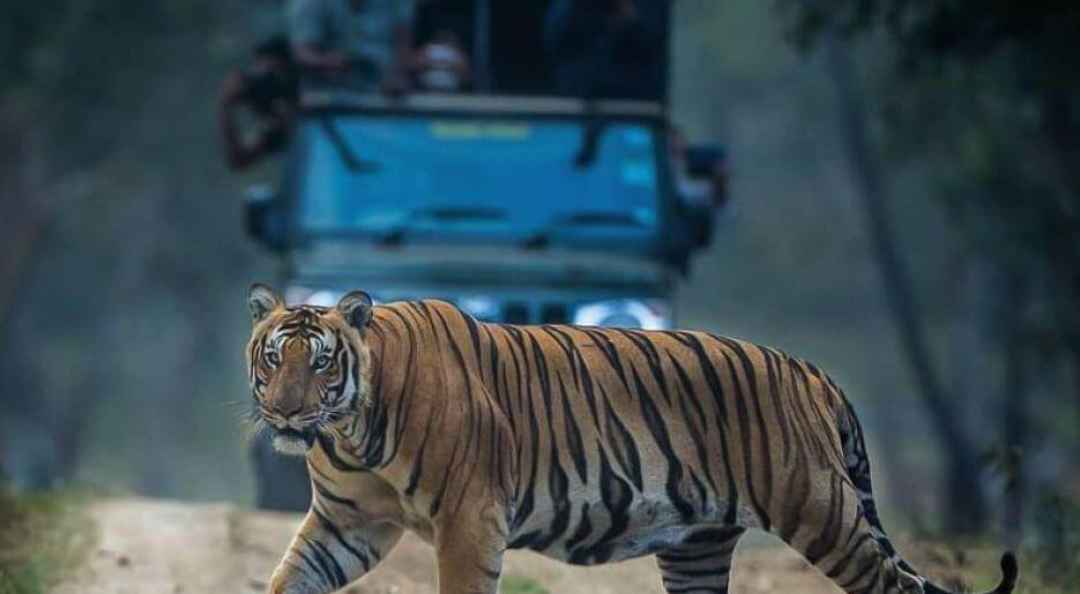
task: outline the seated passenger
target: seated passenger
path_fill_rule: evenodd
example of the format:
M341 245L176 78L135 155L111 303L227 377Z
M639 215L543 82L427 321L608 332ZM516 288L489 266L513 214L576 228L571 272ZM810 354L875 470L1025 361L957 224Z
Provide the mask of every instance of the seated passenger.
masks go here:
M338 86L359 91L369 91L378 88L391 95L398 95L407 91L409 86L408 67L411 49L411 28L414 0L289 0L288 17L292 47L296 61L303 71L305 84L320 86Z
M298 87L295 68L287 39L282 34L270 38L255 47L253 64L246 71L235 71L226 78L221 94L219 120L228 166L235 170L247 168L268 155L281 150L286 146L290 135L292 121L298 99ZM237 120L240 108L246 108L256 121L257 128L245 139Z
M449 93L462 92L471 82L471 70L468 57L458 35L450 29L444 29L435 34L434 38L416 51L413 58L412 68L418 86L424 90L432 92Z
M668 147L671 167L677 194L681 201L692 233L691 241L696 248L710 245L717 219L728 204L728 179L727 164L723 149L719 147L690 147L681 129L673 125L669 130Z
M655 99L659 93L654 86L655 74L662 61L662 35L655 30L655 23L641 17L636 0L554 0L546 18L544 36L545 47L552 61L559 93L590 99Z
M607 99L658 100L663 93L656 74L662 70L662 35L656 31L656 19L641 18L636 0L554 0L546 17L544 32L545 47L553 63L558 90L561 94L579 97L587 101ZM577 168L588 168L594 162L604 125L601 120L595 119L584 125L581 146L572 160ZM652 0L642 5L654 9L662 0Z

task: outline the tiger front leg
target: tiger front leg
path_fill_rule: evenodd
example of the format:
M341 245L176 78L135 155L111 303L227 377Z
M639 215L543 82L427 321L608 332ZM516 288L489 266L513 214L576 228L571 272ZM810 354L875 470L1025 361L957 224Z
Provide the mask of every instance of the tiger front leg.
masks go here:
M507 546L505 521L490 514L469 514L448 526L441 526L438 531L436 546L439 594L496 594L501 573L503 556Z
M361 528L338 526L323 512L313 509L307 515L284 557L272 574L268 594L327 594L342 588L366 574L390 551L400 538L403 532L401 528L388 523L379 523Z
M487 539L479 541L470 540L466 537L454 543L441 547L438 551L438 594L496 594L501 573L505 543Z

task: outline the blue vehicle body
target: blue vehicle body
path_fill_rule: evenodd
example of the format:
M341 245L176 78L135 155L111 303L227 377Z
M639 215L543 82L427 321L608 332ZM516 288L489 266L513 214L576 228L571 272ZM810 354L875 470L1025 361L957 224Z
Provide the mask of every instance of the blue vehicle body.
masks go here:
M667 125L659 105L621 102L588 105L565 99L418 96L396 104L375 97L309 96L288 160L281 191L259 214L260 235L285 257L287 297L294 301L329 302L346 290L362 287L380 301L432 297L452 300L482 319L518 323L620 323L640 327L668 327L672 321L670 298L681 269L694 248L693 222L706 214L689 209L674 191L667 147ZM588 134L595 135L594 157L583 166L577 158ZM581 314L582 308L603 303L610 305L610 316Z
M709 213L693 209L677 195L669 158L665 112L659 104L605 103L586 105L577 100L470 96L413 96L402 102L333 94L306 97L279 191L248 204L251 234L282 256L286 301L330 306L345 292L359 287L381 302L425 298L445 298L482 320L517 324L568 323L663 329L673 325L672 294L690 253L701 244L694 232ZM303 463L275 455L266 442L254 446L259 507L304 510L309 498ZM580 154L592 134L596 155L582 166Z

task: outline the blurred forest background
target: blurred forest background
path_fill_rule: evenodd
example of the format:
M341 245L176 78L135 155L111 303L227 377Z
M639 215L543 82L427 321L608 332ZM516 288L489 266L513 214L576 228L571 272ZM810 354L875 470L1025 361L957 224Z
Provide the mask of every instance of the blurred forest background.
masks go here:
M680 324L777 346L818 362L843 385L867 425L879 499L894 531L955 536L990 533L1050 550L1067 565L1080 551L1080 164L1080 12L1044 2L877 0L677 0L673 36L673 117L693 140L721 140L731 153L735 209L677 297ZM276 263L243 235L241 194L249 182L275 180L274 165L241 177L226 172L214 126L219 86L228 69L240 66L257 38L280 27L280 4L269 0L42 0L10 5L0 25L0 178L3 182L0 265L0 398L0 469L19 489L78 483L160 497L251 502L253 485L240 418L247 398L241 349L249 328L242 295L250 281L273 278Z

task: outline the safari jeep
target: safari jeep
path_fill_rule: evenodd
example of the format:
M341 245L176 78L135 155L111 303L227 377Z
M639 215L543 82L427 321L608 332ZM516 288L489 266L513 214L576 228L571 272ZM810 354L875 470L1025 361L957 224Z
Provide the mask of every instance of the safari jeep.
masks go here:
M517 4L477 2L473 61L479 83L472 93L456 95L411 95L398 100L335 89L304 92L280 187L248 196L248 233L282 258L282 285L288 302L333 305L345 291L361 287L380 302L421 298L446 299L481 320L514 324L580 324L663 329L673 325L672 295L694 251L707 244L716 204L688 199L695 172L715 184L717 150L681 150L668 120L666 76L658 75L654 101L592 101L552 96L550 82L539 67L522 74L520 64L542 64L538 24L548 7L546 0ZM303 464L274 454L264 443L254 447L260 507L306 509L308 495ZM656 3L653 17L666 35L669 19L666 3ZM486 40L489 30L503 33Z

